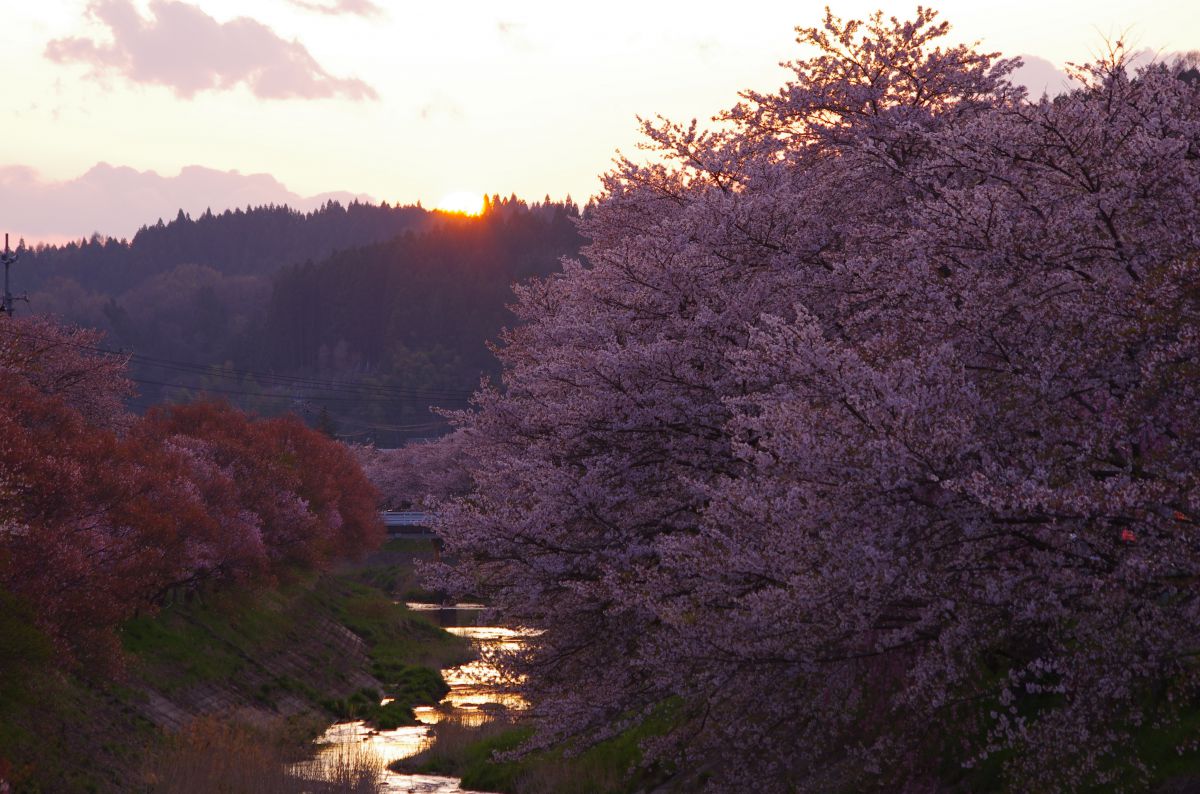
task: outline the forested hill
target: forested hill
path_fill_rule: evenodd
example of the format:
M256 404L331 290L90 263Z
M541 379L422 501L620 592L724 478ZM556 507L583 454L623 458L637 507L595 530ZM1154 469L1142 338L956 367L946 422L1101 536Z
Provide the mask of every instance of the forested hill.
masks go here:
M479 218L404 208L332 204L309 215L272 207L174 221L145 228L131 242L94 241L24 252L14 271L17 290L31 292L29 310L107 332L105 347L131 353L130 370L140 392L134 407L210 394L263 414L296 413L347 439L393 445L409 437L437 433L446 425L429 411L431 406L461 406L482 375L498 372L487 345L511 319L512 283L558 271L563 255L577 255L581 242L574 223L580 211L572 202L530 204L496 197Z
M307 214L282 205L230 210L217 214L208 211L194 219L180 211L174 220L142 227L130 241L97 237L60 246L42 246L22 251L21 277L25 287L36 291L55 279L68 279L90 292L114 295L134 287L150 277L181 264L205 265L227 275L267 275L286 265L327 256L340 249L391 239L406 231L421 227L431 215L419 207L353 203L347 206L332 202Z
M264 328L257 338L257 363L303 370L338 368L337 357L355 357L357 365L402 376L406 361L420 354L455 355L460 361L458 368L473 371L492 370L496 363L484 343L513 318L506 306L514 301L511 285L533 276L543 277L560 269L560 257L577 253L581 242L572 219L578 214L573 205L543 204L530 208L518 202L498 204L482 218L450 218L422 232L411 232L389 242L341 252L322 262L289 267L277 274ZM474 382L457 384L469 388Z
M497 376L500 367L486 345L515 320L508 308L515 300L511 285L532 277L543 277L558 271L562 256L577 256L582 240L574 223L579 211L573 204L527 204L513 200L495 203L479 218L445 216L422 231L409 233L388 242L341 252L322 262L288 267L275 276L268 308L247 330L242 361L252 369L300 373L335 385L333 390L303 390L311 402L299 410L344 439L394 446L409 438L439 434L447 425L430 407L463 407L482 376ZM267 412L281 407L250 404Z

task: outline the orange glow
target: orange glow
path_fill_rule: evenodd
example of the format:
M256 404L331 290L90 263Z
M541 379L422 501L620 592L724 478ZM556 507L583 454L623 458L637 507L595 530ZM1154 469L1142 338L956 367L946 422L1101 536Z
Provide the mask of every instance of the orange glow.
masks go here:
M481 214L484 208L484 194L463 191L451 193L445 196L438 202L436 209L445 212L474 216Z

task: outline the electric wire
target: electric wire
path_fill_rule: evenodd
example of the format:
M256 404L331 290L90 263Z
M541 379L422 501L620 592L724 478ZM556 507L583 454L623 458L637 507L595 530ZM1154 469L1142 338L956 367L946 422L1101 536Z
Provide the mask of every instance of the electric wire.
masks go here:
M468 397L473 393L466 390L444 389L421 389L360 382L345 382L339 383L304 377L283 375L212 365L195 364L151 357L132 352L131 361L147 366L169 370L202 374L210 377L239 378L249 378L286 385L294 385L317 389L344 391L348 390L397 394L407 396L437 398L459 398Z
M104 348L64 339L58 339L0 326L0 331L12 335L38 339L54 344L62 344L105 355L121 357L132 364L209 377L241 380L248 378L267 381L266 385L275 384L300 389L322 391L344 396L308 395L301 399L329 401L402 403L409 404L422 400L466 404L473 394L465 390L437 389L421 389L388 386L382 384L345 382L335 385L317 379L274 374L236 368L227 368L158 358L132 352ZM148 385L245 396L300 399L294 396L234 389L194 386L130 377L131 381Z
M360 384L377 392L356 393L356 384L342 384L332 386L325 382L297 376L281 376L231 368L222 368L214 372L209 366L156 358L130 352L109 349L67 339L49 337L0 325L0 331L10 335L36 339L55 345L64 345L122 359L129 364L167 369L189 374L237 378L241 375L255 376L277 381L296 390L316 390L333 394L290 394L183 384L125 375L126 379L134 383L166 389L182 390L194 393L208 393L289 401L303 405L315 403L388 404L411 405L422 401L463 404L469 401L469 391L421 394L420 390L389 387L377 384ZM449 423L440 417L434 420L404 424L382 423L331 414L333 421L362 428L356 432L335 435L359 437L382 431L407 434L445 429ZM144 411L164 403L151 401L143 393L126 401L133 409ZM392 396L397 392L402 396Z
M346 402L362 404L366 403L412 405L414 401L412 398L392 398L369 396L290 395L285 393L277 393L220 388L209 386L196 386L127 376L127 379L135 383L166 388L181 389L201 393L214 393L253 397L258 397L301 402L319 401L324 402Z

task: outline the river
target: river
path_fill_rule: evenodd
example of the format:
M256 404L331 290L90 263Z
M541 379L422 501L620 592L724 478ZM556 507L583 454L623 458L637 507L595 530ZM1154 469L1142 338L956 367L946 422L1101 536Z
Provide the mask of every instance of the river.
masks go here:
M482 659L441 671L450 689L440 704L414 708L415 715L420 724L387 731L376 731L357 721L333 724L318 741L329 746L325 752L336 752L339 746L359 742L382 759L385 765L416 755L432 744L429 726L450 715L468 719L476 715L482 720L487 709L499 706L519 709L525 706L520 696L496 689L501 675L486 659L486 651L518 648L523 641L523 632L509 628L476 625L484 607L476 604L459 604L452 607L408 602L408 608L427 613L448 631L476 642L485 655ZM453 794L463 791L457 778L401 773L388 770L385 774L386 791L390 794Z

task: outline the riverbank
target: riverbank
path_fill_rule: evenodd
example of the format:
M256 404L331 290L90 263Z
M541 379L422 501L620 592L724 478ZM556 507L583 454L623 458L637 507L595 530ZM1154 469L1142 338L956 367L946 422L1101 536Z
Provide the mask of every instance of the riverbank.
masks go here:
M564 746L511 759L496 756L516 749L532 736L533 729L527 718L528 704L489 662L496 654L518 651L538 633L507 626L480 625L479 619L487 613L474 604L430 610L445 629L476 644L481 658L466 665L442 671L452 690L434 709L419 709L419 718L430 725L418 743L397 747L389 769L407 776L431 776L458 779L458 786L443 791L482 791L506 794L627 794L654 790L662 792L695 790L688 785L672 788L674 771L661 765L642 766L641 742L667 732L674 725L675 709L666 706L638 727L577 753ZM419 604L408 604L416 609L431 609Z
M347 726L330 733L336 748L317 754L341 787L303 786L308 791L386 791L382 762L398 756L383 744L412 740L397 768L408 790L442 792L462 789L520 794L613 794L656 789L671 776L661 767L628 775L642 760L638 742L670 727L666 718L574 756L559 750L508 761L496 761L492 752L516 748L531 732L502 693L479 682L478 662L463 665L488 643L513 641L512 629L478 625L482 609L408 609L403 601L437 602L440 595L422 590L415 566L437 554L428 542L392 541L365 561L330 574L301 576L275 587L209 590L128 622L120 630L125 669L56 671L49 647L13 604L0 603L0 631L13 641L0 649L0 760L0 779L11 780L14 792L153 792L164 794L202 794L215 790L289 794L298 790L293 765L313 755L315 739L334 725Z
M393 764L390 768L412 773L445 775L460 778L462 789L516 794L633 794L637 792L683 792L696 790L696 778L680 778L673 770L660 765L642 766L641 742L666 732L672 724L670 713L665 712L634 729L578 753L573 753L562 747L534 753L517 759L497 759L496 755L517 749L532 733L532 728L510 713L491 716L482 721L447 719L431 727L431 744L424 752Z
M53 651L16 603L0 611L5 637L15 638L0 651L0 776L17 792L112 792L172 790L160 773L163 763L198 724L212 732L242 735L241 744L259 743L265 755L292 761L325 726L338 719L360 718L388 727L416 722L411 706L439 699L446 689L438 671L470 658L470 645L395 602L387 590L370 583L370 569L352 568L334 574L301 576L275 587L225 588L165 606L159 613L130 620L120 630L122 670L98 670L82 665L56 670Z

